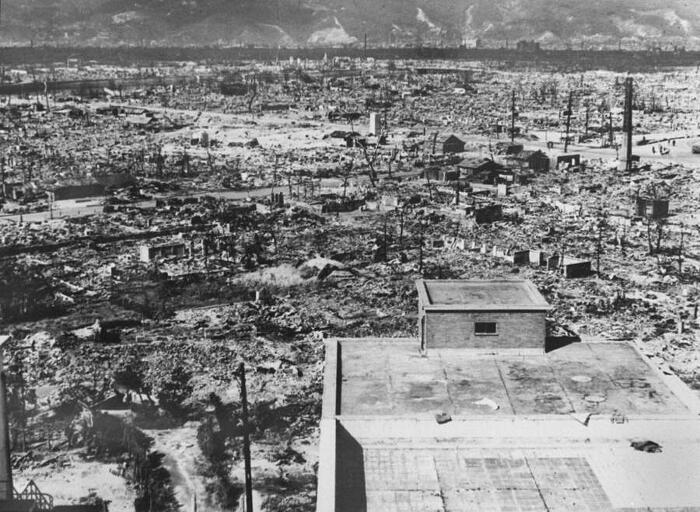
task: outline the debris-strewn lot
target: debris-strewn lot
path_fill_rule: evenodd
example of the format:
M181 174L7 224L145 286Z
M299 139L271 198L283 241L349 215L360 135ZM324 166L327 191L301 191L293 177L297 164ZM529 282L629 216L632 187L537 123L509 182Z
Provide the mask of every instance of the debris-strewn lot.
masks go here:
M64 503L111 501L110 510L173 510L197 502L205 510L231 510L242 499L243 469L240 363L245 366L250 410L255 499L266 511L314 510L317 434L321 404L324 337L417 336L417 298L414 282L420 278L527 278L534 282L553 307L547 330L552 343L589 338L633 340L658 366L700 391L698 344L700 157L691 151L698 135L700 80L694 69L635 76L635 153L641 157L637 170L619 170L617 157L621 135L623 77L609 73L507 72L450 63L433 72L415 73L413 63L334 60L286 66L251 63L200 70L209 78L141 89L69 91L46 98L22 98L0 103L0 146L3 150L0 226L0 332L12 335L6 348L14 466L19 483L30 479ZM109 68L65 69L60 73L80 80ZM564 153L579 155L583 162L558 162ZM78 479L92 484L67 488L61 483Z

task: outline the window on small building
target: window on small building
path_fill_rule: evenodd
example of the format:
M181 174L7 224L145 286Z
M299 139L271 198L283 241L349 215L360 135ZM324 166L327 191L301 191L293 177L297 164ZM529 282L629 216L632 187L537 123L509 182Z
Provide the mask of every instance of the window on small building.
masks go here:
M476 322L474 331L476 335L493 335L497 334L497 324L494 322Z

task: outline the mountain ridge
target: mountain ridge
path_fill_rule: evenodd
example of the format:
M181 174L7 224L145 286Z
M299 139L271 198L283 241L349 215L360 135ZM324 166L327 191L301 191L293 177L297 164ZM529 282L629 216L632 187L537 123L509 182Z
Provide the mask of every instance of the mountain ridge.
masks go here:
M520 40L532 40L547 48L560 48L569 46L610 47L621 45L638 48L674 45L700 49L700 9L692 8L690 0L571 0L186 0L176 2L165 0L4 0L0 27L0 43L6 45L31 44L94 45L211 45L332 46L361 44L366 33L370 45L473 45L497 46Z

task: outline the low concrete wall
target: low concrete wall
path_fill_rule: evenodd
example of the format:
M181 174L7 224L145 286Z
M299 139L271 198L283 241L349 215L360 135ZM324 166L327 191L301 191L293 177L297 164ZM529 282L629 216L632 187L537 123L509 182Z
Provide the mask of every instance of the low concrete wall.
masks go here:
M316 512L329 512L336 510L336 451L338 422L336 418L339 407L338 399L340 390L339 383L341 376L341 370L339 366L341 345L335 338L326 342L325 349L324 388L323 392L322 415L320 425L319 454L319 467L317 481L317 499Z

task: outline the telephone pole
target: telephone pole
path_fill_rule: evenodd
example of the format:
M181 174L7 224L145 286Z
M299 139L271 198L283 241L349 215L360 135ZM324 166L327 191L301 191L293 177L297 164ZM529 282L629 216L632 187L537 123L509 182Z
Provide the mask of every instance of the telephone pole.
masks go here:
M569 95L568 104L566 112L567 119L566 120L566 129L565 140L564 153L568 153L569 139L572 111L573 91L570 91Z
M0 343L0 500L5 501L13 499L13 487L12 468L10 456L10 437L7 400L6 377L3 367L3 353L4 349L2 346L10 337L1 337L4 339Z
M633 102L633 90L634 86L632 76L625 79L625 104L623 130L625 134L624 142L625 148L624 156L625 160L625 171L631 171L633 166L632 157L633 159L632 150L633 118L632 112Z
M250 441L249 434L248 410L247 393L245 375L245 367L244 363L240 363L238 371L240 380L241 390L242 414L244 445L244 461L245 483L245 497L246 512L253 512L252 482L251 467Z
M516 95L515 90L512 91L511 112L511 143L514 143L515 135L515 124L516 112L515 108L516 104Z

